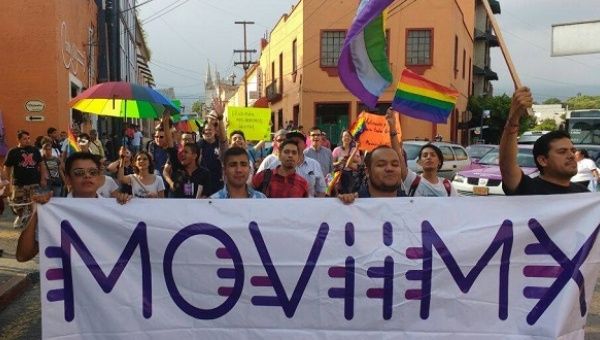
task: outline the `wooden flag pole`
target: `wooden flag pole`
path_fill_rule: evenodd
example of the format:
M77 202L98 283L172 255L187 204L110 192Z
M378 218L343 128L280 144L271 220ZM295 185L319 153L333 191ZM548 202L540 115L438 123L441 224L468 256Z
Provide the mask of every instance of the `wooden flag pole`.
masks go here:
M507 65L513 81L515 89L522 87L522 83L514 65L501 31L494 15L492 11L488 0L481 0L485 8L486 12L491 24L494 31L498 39L501 50ZM532 108L528 108L528 114L533 116L533 112Z

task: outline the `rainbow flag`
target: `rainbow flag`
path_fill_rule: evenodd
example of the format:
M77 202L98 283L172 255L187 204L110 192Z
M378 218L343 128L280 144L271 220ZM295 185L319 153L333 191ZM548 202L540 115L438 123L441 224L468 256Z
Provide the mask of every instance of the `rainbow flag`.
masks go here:
M384 17L383 12L394 0L361 0L355 19L349 30L340 53L338 64L339 77L344 86L355 96L371 108L375 107L381 93L392 83L393 78L389 65L386 49L386 43L384 27Z
M79 146L77 142L77 139L73 133L71 129L69 129L68 132L67 139L69 146L69 148L75 152L79 152L80 150Z
M448 117L454 108L456 104L459 93L457 90L445 87L424 78L414 73L409 70L405 69L402 73L392 104L393 109L405 115L415 118L430 121L434 123L446 123Z
M355 140L358 140L359 137L366 128L366 119L361 115L355 122L349 130L350 133Z
M336 171L333 176L327 187L326 191L326 195L329 196L333 193L336 185L339 181L341 177L341 171Z

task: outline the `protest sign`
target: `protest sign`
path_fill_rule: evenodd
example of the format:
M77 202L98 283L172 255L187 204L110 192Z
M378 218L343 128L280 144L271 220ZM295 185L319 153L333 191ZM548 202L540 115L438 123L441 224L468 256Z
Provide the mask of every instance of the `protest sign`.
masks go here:
M371 151L379 145L391 145L391 142L389 132L389 128L385 116L366 112L363 111L357 118L364 117L366 121L365 130L359 135L359 149L363 151ZM396 120L396 124L398 131L397 137L400 141L402 135L401 130L401 126L397 117Z
M258 141L262 140L266 141L270 141L271 137L271 129L270 125L271 119L271 111L267 108L241 107L227 107L227 134L230 135L232 131L239 130L244 132L246 140L253 140Z
M112 200L92 199L53 199L48 204L38 207L39 223L43 337L48 339L89 337L119 339L142 338L165 339L346 339L350 338L445 339L583 339L586 318L599 269L600 250L596 244L600 223L598 194L582 194L528 197L359 199L349 207L334 199L208 200L134 200L122 207Z

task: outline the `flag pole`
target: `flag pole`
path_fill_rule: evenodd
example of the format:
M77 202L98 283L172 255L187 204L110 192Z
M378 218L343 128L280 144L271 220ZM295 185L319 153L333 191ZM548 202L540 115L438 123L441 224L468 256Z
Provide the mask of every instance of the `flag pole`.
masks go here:
M522 83L514 65L501 31L500 28L492 11L488 0L481 0L486 10L487 16L498 39L499 45L504 58L507 65L514 84L515 89L522 87ZM533 111L531 107L527 109L529 115L533 117Z

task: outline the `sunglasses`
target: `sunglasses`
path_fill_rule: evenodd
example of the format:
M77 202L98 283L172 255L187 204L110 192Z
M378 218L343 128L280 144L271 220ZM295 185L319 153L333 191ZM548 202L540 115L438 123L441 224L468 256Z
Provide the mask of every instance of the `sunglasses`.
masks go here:
M100 170L97 168L90 168L86 169L82 168L77 168L72 170L72 173L74 177L84 177L86 174L92 177L95 177L99 175L100 174Z
M280 138L282 139L275 139L275 142L281 143L286 139Z
M161 139L165 137L164 135L155 135L154 138L156 138Z

